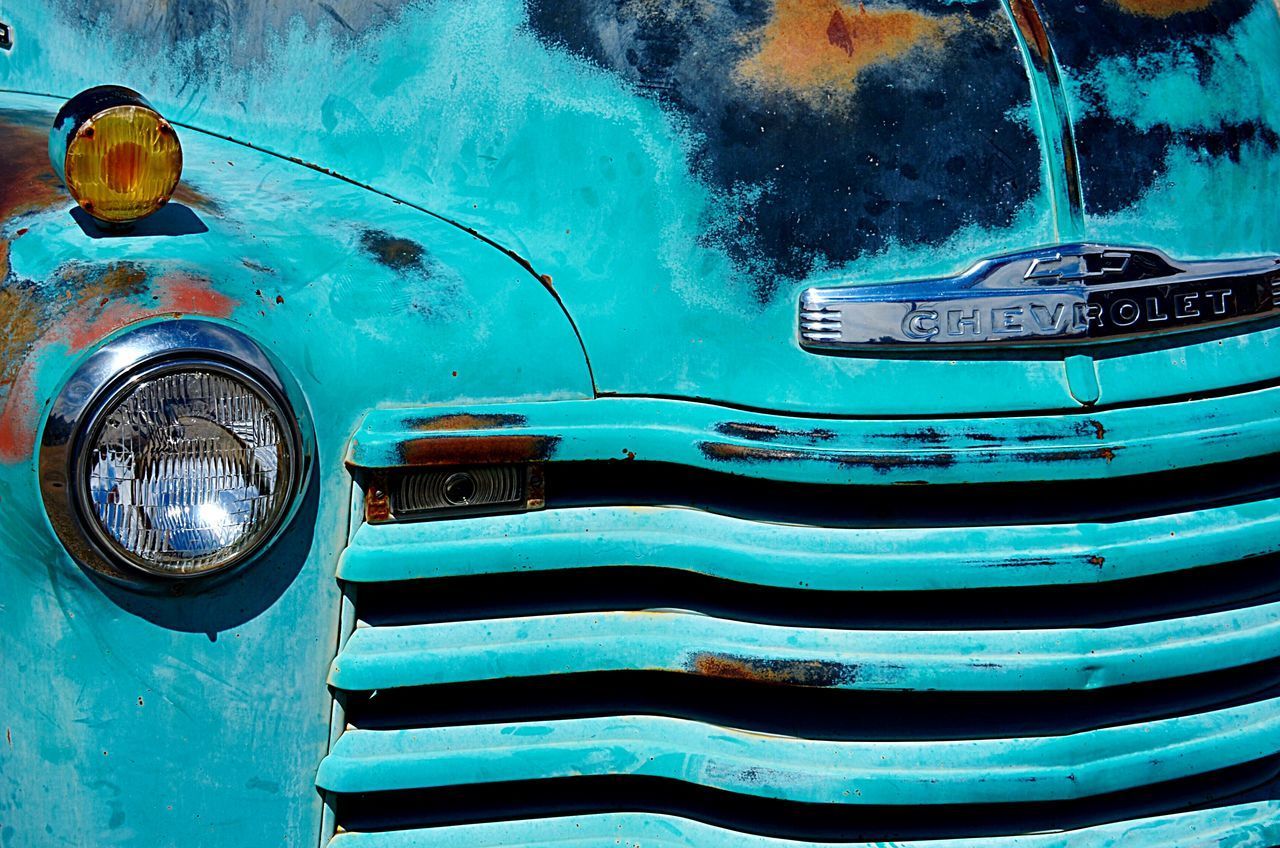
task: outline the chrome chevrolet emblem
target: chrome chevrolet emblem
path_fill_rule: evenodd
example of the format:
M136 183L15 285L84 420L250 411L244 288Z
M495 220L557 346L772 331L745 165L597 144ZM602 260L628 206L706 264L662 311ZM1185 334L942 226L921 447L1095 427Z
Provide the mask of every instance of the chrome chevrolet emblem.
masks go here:
M800 298L799 323L800 345L813 349L835 349L897 345L1041 344L1098 340L1149 334L1252 319L1275 314L1280 303L1280 256L1232 260L1175 262L1157 249L1077 244L1035 250L981 261L959 276L899 283L809 288Z

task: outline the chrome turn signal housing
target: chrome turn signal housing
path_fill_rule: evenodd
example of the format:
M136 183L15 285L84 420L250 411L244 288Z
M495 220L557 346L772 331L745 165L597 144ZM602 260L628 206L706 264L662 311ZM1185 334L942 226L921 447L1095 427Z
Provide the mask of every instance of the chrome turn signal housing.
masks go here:
M69 551L85 566L108 576L132 580L197 577L225 571L250 560L279 534L295 510L309 465L311 438L300 396L281 370L251 339L225 326L202 321L177 321L145 326L110 341L78 369L52 407L40 451L41 487L52 525Z
M183 165L182 150L175 130L138 92L119 86L97 86L74 96L60 109L51 131L49 145L51 164L75 201L86 214L109 226L126 226L159 210L171 197L179 182Z

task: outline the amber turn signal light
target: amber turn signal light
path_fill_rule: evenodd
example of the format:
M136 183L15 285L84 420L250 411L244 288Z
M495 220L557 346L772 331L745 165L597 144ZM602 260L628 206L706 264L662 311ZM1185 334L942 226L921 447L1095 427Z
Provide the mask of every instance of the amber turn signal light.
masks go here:
M97 86L70 98L58 113L50 135L50 157L55 171L63 181L72 197L87 214L106 225L126 225L154 213L169 200L177 186L182 171L182 150L175 130L138 92L119 86Z

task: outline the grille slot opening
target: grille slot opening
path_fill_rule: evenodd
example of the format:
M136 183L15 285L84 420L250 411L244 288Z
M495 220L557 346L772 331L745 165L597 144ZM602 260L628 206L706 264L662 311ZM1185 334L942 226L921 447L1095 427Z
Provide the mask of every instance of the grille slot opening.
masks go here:
M674 464L642 461L572 462L547 463L545 473L547 507L600 506L685 506L747 519L835 527L916 527L985 526L1122 521L1233 504L1280 495L1280 453L1242 461L1138 476L1086 480L1013 483L842 486L779 482Z
M725 618L771 624L848 629L912 629L923 630L1044 628L1124 625L1244 607L1280 600L1280 554L1109 583L1009 588L918 591L848 592L762 587L669 568L619 566L359 584L359 618L368 625L379 626L616 610L685 609Z

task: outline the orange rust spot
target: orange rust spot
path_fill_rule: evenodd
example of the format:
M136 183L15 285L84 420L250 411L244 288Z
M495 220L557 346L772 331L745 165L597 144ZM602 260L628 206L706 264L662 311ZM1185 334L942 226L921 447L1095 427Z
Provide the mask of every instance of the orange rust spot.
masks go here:
M1087 562L1092 565L1098 566L1102 566L1105 562L1105 557L1095 554L1088 557Z
M1110 463L1115 457L1115 451L1109 448L1103 448L1098 451L1097 455L1101 458Z
M391 514L389 499L384 490L379 486L374 485L367 490L365 498L365 521L371 523L384 522L390 520Z
M487 436L427 437L401 442L398 447L401 464L411 466L508 464L547 460L558 441L558 437L511 435L507 436Z
M208 280L184 274L166 275L157 280L153 287L160 296L163 308L159 311L188 314L194 314L210 317L228 317L237 304L235 300L213 289Z
M33 114L0 110L0 149L4 150L0 158L0 222L24 213L47 207L67 199L49 161L48 146L48 126L42 126Z
M1051 47L1044 25L1033 0L1011 0L1010 7L1015 23L1027 44L1031 53L1033 62L1038 68L1043 69L1050 65Z
M34 405L31 400L34 390L29 381L28 372L21 372L16 375L0 407L0 460L9 461L18 461L30 456L33 450L36 426Z
M858 671L858 666L822 660L765 659L761 658L733 656L709 652L694 654L687 667L692 673L709 677L732 679L797 686L830 687L855 681Z
M1165 19L1178 15L1193 12L1203 11L1213 4L1216 0L1111 0L1114 4L1130 14L1159 19Z
M173 194L171 200L177 201L187 206L192 207L211 214L220 215L221 209L218 203L195 187L182 180L178 185Z
M440 432L486 430L523 426L527 419L522 415L502 414L477 415L465 413L451 413L410 420L406 423L409 428L421 432Z
M857 75L869 66L897 59L917 48L941 48L947 37L956 30L957 17L939 18L901 7L869 8L862 6L855 7L833 0L776 0L770 22L751 36L758 42L758 50L736 67L739 78L766 91L785 92L813 100L818 107L833 93L853 91Z

